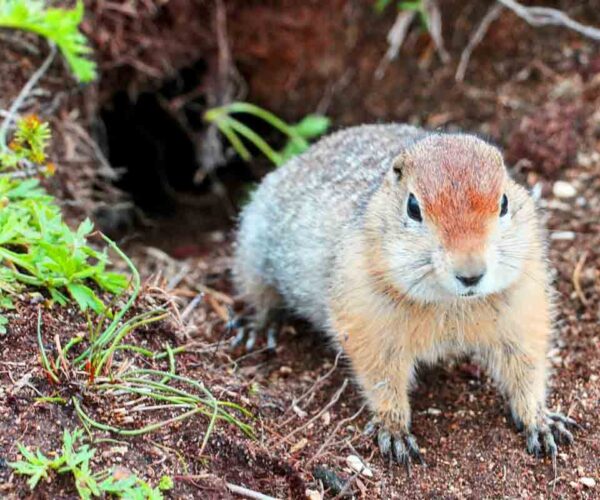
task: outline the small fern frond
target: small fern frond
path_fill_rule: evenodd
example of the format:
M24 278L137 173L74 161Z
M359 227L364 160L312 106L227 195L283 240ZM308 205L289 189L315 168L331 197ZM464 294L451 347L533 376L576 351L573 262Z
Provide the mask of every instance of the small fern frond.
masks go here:
M67 61L75 77L82 82L88 82L96 78L96 64L87 57L92 52L87 39L79 30L79 26L83 18L84 8L82 0L78 0L76 5L73 9L55 8L46 8L46 0L0 0L0 27L23 30L35 33L55 43Z

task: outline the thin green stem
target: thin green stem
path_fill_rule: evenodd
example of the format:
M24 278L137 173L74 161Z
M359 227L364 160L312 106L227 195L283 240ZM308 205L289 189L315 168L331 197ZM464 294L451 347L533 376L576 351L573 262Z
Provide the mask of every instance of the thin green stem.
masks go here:
M155 353L149 350L138 346L127 344L121 344L115 347L115 351L122 350L135 352L144 356L155 359Z
M168 356L169 369L169 373L174 374L176 369L175 364L175 360L174 356L173 351L169 345L170 344L165 344L165 348ZM161 379L160 383L165 383L169 380L169 376L165 376Z
M234 149L240 156L244 161L250 161L252 157L251 153L249 151L243 143L229 125L229 117L225 116L221 120L217 122L217 126L222 133L229 141Z
M160 321L169 316L166 312L158 316L150 317L129 324L118 330L110 347L105 350L99 361L95 366L94 370L96 375L100 374L103 367L114 353L116 348L126 335L137 328L145 325ZM157 311L152 311L152 313L157 313Z
M42 327L42 316L41 309L38 309L37 330L37 338L41 356L42 362L43 367L48 375L54 383L58 384L59 380L58 376L54 373L51 367L43 344L41 331Z
M213 397L213 406L214 410L206 430L204 436L199 452L199 456L202 456L205 448L212 433L216 422L219 410L218 403Z
M118 327L122 319L127 312L133 305L139 294L141 281L139 273L132 262L111 239L102 234L101 236L105 241L127 264L133 276L133 291L125 305L117 312L110 324L103 333L98 341L104 342L104 339L110 339L115 331ZM75 359L75 363L78 364L89 358L94 349L97 344L95 342L91 347L85 350L80 356Z
M86 414L75 397L73 397L72 401L78 415L86 424L101 430L107 431L126 436L137 436L152 432L190 417L198 413L202 413L203 409L199 408L195 408L187 412L172 418L152 424L146 426L139 429L122 429L98 422Z
M263 139L258 134L248 127L234 118L229 116L228 121L229 126L234 130L254 144L270 161L276 165L280 165L282 162L282 157Z
M234 102L224 107L228 113L245 113L253 115L265 121L292 139L301 137L292 127L272 113L260 107L250 103L242 102Z

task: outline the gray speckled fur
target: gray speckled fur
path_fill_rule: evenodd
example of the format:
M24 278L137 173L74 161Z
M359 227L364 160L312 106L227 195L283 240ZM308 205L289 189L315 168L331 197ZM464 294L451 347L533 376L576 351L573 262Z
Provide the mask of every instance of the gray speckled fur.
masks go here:
M323 329L328 325L327 300L333 263L340 237L345 227L361 225L365 206L389 170L395 157L414 141L426 136L429 132L407 125L391 124L352 127L330 135L311 147L308 151L267 175L241 214L235 255L234 276L238 290L259 314L278 306L281 298L288 309Z

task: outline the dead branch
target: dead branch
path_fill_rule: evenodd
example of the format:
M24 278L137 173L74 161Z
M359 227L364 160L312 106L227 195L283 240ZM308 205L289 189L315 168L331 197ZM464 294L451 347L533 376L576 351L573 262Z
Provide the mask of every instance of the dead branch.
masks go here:
M342 427L354 420L363 412L366 407L366 404L363 404L356 413L344 419L340 420L334 429L329 435L324 442L313 456L307 461L306 467L307 467L320 457L327 447L329 447L332 441Z
M233 493L240 496L256 500L277 500L275 497L269 496L241 486L235 485L231 483L226 483L227 488Z
M600 29L590 26L584 25L572 19L565 13L557 9L546 7L527 7L522 5L514 0L498 0L498 1L532 26L538 27L551 25L560 26L564 26L589 38L600 41Z
M473 50L479 45L485 36L491 24L498 18L504 7L503 5L497 3L492 5L481 21L478 27L472 34L467 45L463 51L460 60L455 76L455 81L463 81Z
M409 28L417 13L414 11L400 11L397 16L395 21L392 27L387 34L388 49L378 66L375 72L375 78L380 79L384 76L391 61L396 58L405 40L409 30Z
M63 125L70 130L76 135L85 143L86 143L100 164L100 168L96 170L97 174L104 177L108 180L113 181L119 179L124 172L124 169L117 169L112 166L106 157L98 144L82 126L75 122L67 122Z
M588 251L584 251L581 255L575 267L572 277L572 282L577 296L583 305L586 306L588 305L588 301L582 289L581 284L581 275L588 255Z
M337 368L339 359L342 353L341 349L336 356L334 363L331 369L322 376L321 376L314 382L310 388L297 398L294 398L290 406L286 411L287 414L291 410L295 411L297 415L303 410L298 406L300 402L310 395L314 394L316 389L321 386L321 385L326 379L330 377ZM284 427L296 416L293 414L283 422L277 425L277 429Z
M425 0L424 7L427 12L428 22L428 31L435 45L437 51L443 63L447 63L450 59L450 55L445 48L442 33L442 17L437 0Z
M332 368L326 373L322 376L318 378L310 388L304 393L293 401L293 405L297 405L309 395L315 391L317 387L321 385L323 381L327 379L337 368L339 359L342 353L341 349L337 354L334 361Z
M316 420L320 417L330 408L335 405L341 396L348 384L348 379L346 378L343 382L341 386L328 403L316 414L301 426L296 428L287 435L282 438L278 443L283 443L284 441L288 441L292 436L301 431L307 427Z

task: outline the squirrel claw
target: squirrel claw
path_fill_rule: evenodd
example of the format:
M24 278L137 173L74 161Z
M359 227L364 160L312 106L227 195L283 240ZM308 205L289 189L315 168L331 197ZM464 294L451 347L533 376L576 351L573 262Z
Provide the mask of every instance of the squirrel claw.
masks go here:
M549 427L541 429L534 427L527 432L527 451L536 458L541 458L545 455L550 457L553 461L556 459L557 451L557 446L555 442L553 434Z
M562 423L565 426L570 426L577 429L582 429L582 427L573 419L558 412L547 412L547 417L553 421Z
M557 454L558 446L563 444L570 445L574 440L573 434L567 428L568 426L580 428L580 426L571 418L555 412L547 412L545 416L544 421L541 425L536 425L528 429L526 440L528 452L537 458L544 456L548 456L555 462Z
M377 440L380 451L383 457L389 457L394 459L398 463L410 467L411 461L415 461L422 465L426 465L418 447L415 437L409 433L394 434L382 427L377 434ZM371 427L369 423L367 427Z
M231 349L235 349L242 345L244 345L247 352L253 351L255 347L257 339L266 333L266 349L271 352L275 352L277 345L277 329L274 325L268 327L265 331L261 329L260 331L254 328L247 329L242 326L238 327L236 335L231 339Z

